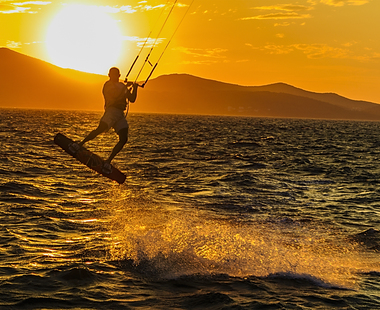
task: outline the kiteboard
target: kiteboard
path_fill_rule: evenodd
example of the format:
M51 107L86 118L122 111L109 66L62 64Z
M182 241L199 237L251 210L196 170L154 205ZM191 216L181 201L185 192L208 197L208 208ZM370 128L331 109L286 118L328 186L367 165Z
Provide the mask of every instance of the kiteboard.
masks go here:
M111 165L111 172L107 173L103 171L103 167L105 162L102 158L82 146L76 151L69 147L75 142L73 140L58 132L54 138L54 142L69 154L91 169L106 177L119 183L120 184L124 183L126 176L119 170L115 167Z

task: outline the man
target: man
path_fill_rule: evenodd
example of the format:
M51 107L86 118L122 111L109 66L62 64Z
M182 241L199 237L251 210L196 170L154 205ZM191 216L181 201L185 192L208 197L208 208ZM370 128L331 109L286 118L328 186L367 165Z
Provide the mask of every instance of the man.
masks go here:
M105 106L104 104L105 111L101 119L97 128L89 133L87 137L82 140L79 144L73 144L71 148L75 151L79 150L82 145L98 136L98 135L107 131L112 127L118 135L119 139L105 163L103 167L103 173L111 173L112 168L110 163L115 156L120 152L128 140L128 130L129 126L124 114L127 104L127 100L132 103L136 101L138 84L129 82L125 84L119 81L120 75L119 68L113 67L109 70L109 80L105 82L102 92L105 100Z

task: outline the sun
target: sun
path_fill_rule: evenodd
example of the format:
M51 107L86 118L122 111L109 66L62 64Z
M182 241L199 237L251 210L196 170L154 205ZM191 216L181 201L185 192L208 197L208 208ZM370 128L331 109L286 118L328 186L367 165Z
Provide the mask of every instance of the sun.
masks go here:
M46 49L51 62L56 65L65 68L70 68L81 71L102 74L106 74L109 68L115 65L121 54L123 37L116 21L100 7L88 5L72 4L63 7L53 19L48 28L46 36Z

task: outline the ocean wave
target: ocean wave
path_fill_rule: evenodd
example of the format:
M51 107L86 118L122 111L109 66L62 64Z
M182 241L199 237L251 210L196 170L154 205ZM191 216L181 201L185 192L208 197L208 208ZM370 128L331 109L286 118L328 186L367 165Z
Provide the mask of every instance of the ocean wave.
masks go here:
M217 308L311 308L315 309L359 307L372 310L379 307L379 249L378 186L380 175L376 145L380 131L376 123L165 115L129 115L130 137L128 144L113 161L127 176L126 183L120 186L89 170L53 144L54 133L62 132L79 142L98 121L102 113L95 112L7 110L0 114L2 133L0 196L0 290L3 306L12 309L48 308L53 309L116 309L145 308L170 309ZM111 130L85 145L103 157L107 156L117 141L117 137Z

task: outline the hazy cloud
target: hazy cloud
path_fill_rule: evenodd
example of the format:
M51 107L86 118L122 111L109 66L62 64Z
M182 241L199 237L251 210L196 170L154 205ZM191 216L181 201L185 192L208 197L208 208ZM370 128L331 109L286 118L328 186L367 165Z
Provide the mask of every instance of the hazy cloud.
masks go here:
M156 9L160 9L164 7L165 5L166 4L162 4L154 6L149 5L145 4L141 5L139 5L134 8L135 9L141 11L151 11Z
M288 54L296 51L300 51L305 54L308 58L312 59L325 58L347 58L349 53L348 49L342 48L332 47L325 44L294 44L290 45L267 45L259 49L269 52L271 54L277 54L279 55L284 54Z
M349 48L353 46L357 43L355 42L342 43L341 47L336 47L325 44L302 44L280 45L270 44L260 47L255 47L250 44L245 44L253 49L264 51L270 54L275 55L283 55L292 53L297 52L301 52L306 55L307 58L312 59L328 58L341 59L350 59L362 61L366 61L379 58L379 53L376 52L369 49L363 52L356 53Z
M173 48L173 50L176 50L191 56L199 58L216 59L224 59L227 57L223 55L221 55L229 50L226 49L219 48L209 49L201 49L193 48L179 47L175 47L177 48Z
M21 42L9 41L7 41L6 46L7 47L12 49L21 48L22 44Z
M313 10L312 6L292 4L285 4L281 5L275 5L267 6L253 7L252 10L265 11L272 11L267 14L262 14L248 17L244 17L239 20L270 20L268 19L277 20L298 19L302 19L311 18L311 15L303 13L302 12Z
M294 24L289 22L283 21L285 22L279 22L274 24L275 27L286 27L292 25L290 24Z
M311 18L311 15L309 14L299 14L294 12L290 12L288 13L273 13L264 15L260 15L249 17L242 18L239 20L270 20L268 19L275 20L296 19L302 19Z
M0 4L0 13L4 14L25 13L37 13L37 11L33 11L31 7L25 7L28 6L38 6L51 4L51 2L47 1L26 1L24 2L15 2L7 4Z
M177 47L172 49L178 51L191 56L193 58L182 62L183 64L202 65L208 65L213 64L230 62L226 55L222 55L229 50L220 48L207 49L193 48L181 47Z
M131 14L136 12L138 10L134 9L131 5L124 5L126 6L117 7L105 6L101 7L105 12L110 13L126 13Z
M328 5L335 6L353 5L363 5L369 3L369 0L320 0L320 2Z
M12 3L12 4L17 6L32 5L46 5L51 4L51 2L45 1L25 1L27 2L22 2Z
M141 1L136 5L127 5L117 6L102 5L93 5L89 4L88 6L93 6L100 10L107 13L114 14L121 13L132 14L138 12L144 12L156 10L164 8L168 4L161 4L153 6L147 4L147 1ZM26 5L46 5L52 3L47 1L27 1L23 2L12 3L8 5L0 5L0 13L17 13L24 12L30 10L30 8L23 7ZM187 7L188 5L180 3L176 3L176 7ZM170 8L170 6L167 7Z
M312 10L313 8L309 6L301 5L288 4L284 4L284 5L263 6L259 7L255 7L252 9L263 10L267 10L286 11L303 11Z
M349 50L345 48L333 47L330 46L326 44L293 44L294 48L301 51L305 54L306 54L308 58L314 59L323 58L349 58Z
M151 11L159 9L163 9L166 6L171 9L171 5L164 4L154 5L156 6L149 5L148 6L147 1L140 1L138 5L134 6L130 5L120 6L113 6L115 7L108 6L104 6L105 10L109 13L126 13L130 14L138 12L144 12ZM185 7L189 6L186 4L178 3L177 2L176 7Z
M156 38L158 39L150 38L142 38L135 36L125 36L124 39L125 41L136 42L136 45L141 48L145 43L145 48L150 48L154 46L154 45L158 45L164 41L166 39L164 38Z
M23 13L29 9L29 8L18 7L10 4L0 4L0 13L5 14Z
M0 13L6 14L21 13L37 13L37 11L33 10L32 7L47 5L53 3L50 1L20 1L16 2L6 1L2 5L1 0L0 1ZM134 6L130 5L118 6L96 6L108 13L123 13L132 14L138 12L142 12L151 11L164 8L167 5L169 9L172 6L165 4L160 4L153 6L147 4L147 1L142 1ZM184 7L188 7L188 4L178 3L175 5L180 8Z

